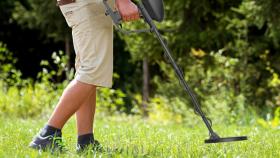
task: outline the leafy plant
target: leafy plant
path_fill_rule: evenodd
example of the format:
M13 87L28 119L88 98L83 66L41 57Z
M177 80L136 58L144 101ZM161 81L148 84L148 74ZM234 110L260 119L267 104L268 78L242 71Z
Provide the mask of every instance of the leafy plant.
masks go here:
M49 113L55 106L59 99L64 89L69 82L73 79L74 73L74 69L68 70L66 65L68 58L62 51L53 53L52 57L53 61L51 63L47 61L41 61L42 71L38 73L37 80L34 81L30 79L22 79L19 71L12 67L14 63L15 65L16 60L12 58L11 53L4 47L0 49L0 60L2 64L0 66L0 73L1 77L0 84L0 115L10 115L27 118L28 117L34 117ZM98 94L97 101L100 107L98 110L110 114L122 111L126 112L124 104L124 99L126 96L121 90L109 89L98 89Z
M275 108L277 109L275 110L273 118L272 119L270 114L268 114L266 120L260 118L259 120L258 118L258 122L262 127L269 128L275 128L280 129L280 107L277 107L279 108Z

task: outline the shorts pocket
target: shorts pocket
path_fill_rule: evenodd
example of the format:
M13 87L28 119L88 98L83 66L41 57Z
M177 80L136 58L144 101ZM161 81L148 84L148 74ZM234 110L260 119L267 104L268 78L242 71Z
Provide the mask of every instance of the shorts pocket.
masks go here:
M77 22L76 17L76 11L75 9L63 8L65 6L61 6L63 7L60 7L62 13L69 27L71 27L71 28L75 25L76 25Z

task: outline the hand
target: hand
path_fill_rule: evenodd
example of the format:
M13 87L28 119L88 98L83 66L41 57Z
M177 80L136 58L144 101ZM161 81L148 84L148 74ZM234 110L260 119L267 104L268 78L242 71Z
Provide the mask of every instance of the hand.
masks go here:
M126 22L127 21L131 21L138 20L140 18L138 8L133 2L130 1L132 0L116 0L116 6L122 18L122 20Z

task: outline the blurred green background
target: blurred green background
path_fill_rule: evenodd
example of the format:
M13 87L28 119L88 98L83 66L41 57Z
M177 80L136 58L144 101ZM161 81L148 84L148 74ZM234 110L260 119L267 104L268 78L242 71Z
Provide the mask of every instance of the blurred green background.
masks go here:
M174 58L185 74L185 78L199 98L203 110L226 136L231 131L222 128L231 124L232 135L248 134L253 139L249 142L240 146L222 146L206 147L207 151L203 151L204 147L199 145L196 135L206 132L199 117L195 115L189 98L180 86L174 72L163 55L163 51L160 45L153 35L147 33L128 36L115 32L114 37L114 83L112 89L100 88L97 95L97 118L102 118L96 130L105 130L109 127L118 128L115 123L120 125L120 135L133 137L133 132L127 132L123 129L134 131L135 126L142 133L150 134L156 139L146 142L145 149L153 151L151 155L157 157L161 155L169 156L174 154L180 157L181 146L191 142L195 144L190 150L183 151L192 153L183 156L205 156L208 150L212 152L211 157L225 156L234 157L239 157L240 150L246 152L248 148L257 147L264 151L260 153L250 152L251 157L258 155L263 158L266 154L274 158L279 144L274 138L280 126L280 1L275 0L164 0L166 17L162 23L156 23L170 47ZM48 118L55 106L65 86L73 79L75 54L71 37L71 30L67 25L55 1L37 0L1 0L0 5L0 116L2 121L7 121L0 131L12 131L16 129L24 135L13 136L9 135L0 138L0 146L3 150L21 139L16 156L32 155L29 151L22 148L32 137ZM192 127L199 126L195 132L189 134L196 134L189 137L187 142L180 142L172 152L157 152L157 144L154 149L152 143L162 144L162 150L171 150L173 144L168 139L165 143L156 142L164 137L158 138L155 133L160 125L171 125L159 130L169 133L168 129L176 133L177 143L183 140L185 131L193 131ZM145 27L143 21L123 24L125 29L135 29ZM102 141L115 146L115 140L99 134ZM8 149L0 153L4 156L14 151ZM34 127L30 120L38 120L40 123ZM133 123L127 123L119 120L137 120ZM187 124L187 130L176 131ZM122 138L122 144L127 146L126 138ZM136 142L143 146L141 137ZM224 153L225 149L230 149L229 153ZM241 132L236 129L245 127ZM137 149L136 156L141 156ZM152 124L146 125L146 120ZM106 134L113 135L113 131ZM16 120L25 120L20 123ZM71 131L69 126L66 131ZM6 138L11 138L7 143ZM29 128L29 134L25 129ZM105 124L111 122L110 126ZM153 128L146 129L146 126ZM260 137L265 133L265 137Z
M185 74L185 78L197 95L205 112L215 123L245 125L257 125L265 128L280 129L280 25L280 1L273 0L164 0L166 16L164 22L156 23L172 50L172 54ZM0 115L7 117L29 119L49 116L64 88L74 76L74 54L71 32L54 0L50 1L42 0L1 0L0 5ZM115 32L114 41L114 83L112 89L98 89L97 112L105 116L120 115L131 115L162 123L179 123L194 124L201 121L199 117L194 114L192 106L188 97L180 86L174 72L163 55L163 50L152 34L138 34L128 36ZM146 27L142 21L124 24L123 27L127 29Z

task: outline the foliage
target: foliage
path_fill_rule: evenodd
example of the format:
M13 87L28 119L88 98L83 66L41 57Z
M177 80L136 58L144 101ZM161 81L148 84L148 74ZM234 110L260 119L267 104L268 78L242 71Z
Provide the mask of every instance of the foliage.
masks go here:
M7 85L12 85L19 84L20 82L21 72L17 70L14 68L14 64L15 64L17 60L7 48L6 45L1 42L0 43L0 77L0 81L3 81L2 85L3 84Z
M0 115L9 115L26 118L39 116L47 114L54 108L58 100L61 95L63 90L72 79L74 75L74 69L68 70L66 63L68 57L61 51L57 53L55 51L52 56L53 60L51 63L47 61L41 61L42 71L38 73L37 80L34 81L30 79L22 79L20 75L21 73L12 66L16 61L12 56L12 52L8 51L5 45L1 44L0 51L0 63L1 61L0 70L0 74L1 78L0 83ZM125 94L121 90L117 89L99 89L97 98L100 108L98 108L99 111L110 114L115 113L118 111L122 111L125 112L124 102ZM61 80L63 75L66 75L66 80Z
M275 110L273 118L272 119L270 114L268 114L266 120L260 118L259 120L258 118L258 123L262 126L266 128L276 128L280 129L280 107L277 107L279 108L275 108L277 109Z
M97 107L98 105L97 111L107 113L105 114L110 115L118 113L125 113L127 110L125 106L124 98L127 96L119 89L115 89L101 88L99 90L98 88L97 99Z
M63 51L58 51L60 52L53 52L52 56L52 60L51 64L50 62L46 60L42 60L40 64L42 68L42 71L38 73L37 77L38 81L52 83L60 83L64 82L64 85L71 81L74 75L74 68L70 68L70 70L67 65L67 61L69 60L69 57L65 55Z
M5 115L15 116L25 118L38 116L49 113L49 110L53 108L58 100L60 93L61 95L61 90L55 90L47 85L48 84L40 83L35 83L34 85L28 84L27 84L20 88L16 86L10 86L5 92L3 89L3 81L0 85L0 89L1 87L0 96L0 112L2 116Z
M277 7L280 3L274 0L266 1L257 1L253 0L235 1L224 0L218 1L195 1L191 0L183 1L177 1L165 0L166 18L164 22L157 24L163 35L169 43L173 56L186 75L186 79L202 101L203 106L214 109L210 113L220 111L220 113L242 113L242 110L235 110L235 106L244 109L248 107L253 107L262 109L261 115L272 112L270 107L275 107L280 92L279 88L280 60L278 43L280 30L277 22L280 20ZM127 48L135 61L142 60L145 56L149 58L150 66L158 70L152 75L153 79L153 84L157 87L152 94L160 92L160 94L168 97L176 95L176 97L184 98L185 96L175 82L173 70L164 61L163 52L159 44L151 34L138 34L137 35L127 36L121 35L127 44ZM123 26L128 29L136 29L144 26L143 23L131 23ZM162 84L162 82L173 82L168 84Z
M157 96L153 98L152 98L149 105L149 116L151 120L151 121L160 122L164 124L173 123L185 123L189 125L197 124L200 120L201 121L199 117L195 115L193 110L187 107L185 104L180 98L176 97L169 99L165 97L161 96Z
M69 31L66 24L62 14L60 14L59 9L56 5L56 1L50 1L52 2L41 0L26 0L26 2L24 3L19 1L15 2L15 6L12 17L18 22L21 26L33 29L40 29L42 34L47 36L53 38L58 41L63 41L65 40L65 36L69 36Z
M280 19L277 15L279 15L280 11L279 12L280 3L276 0L255 0L250 3L255 4L255 6L259 9L255 9L255 12L257 16L251 16L253 22L256 23L261 24L258 26L266 25L267 29L265 35L265 36L269 38L278 49L279 47L280 29L279 25Z
M12 115L22 117L32 117L37 116L42 114L42 112L46 112L52 107L54 107L55 103L58 99L59 94L62 91L58 89L55 90L55 86L51 85L49 81L43 79L49 78L48 73L45 73L45 75L41 75L42 77L41 82L34 82L30 79L22 79L20 71L15 69L14 64L16 63L16 59L13 58L13 54L7 48L2 46L1 49L1 70L0 75L1 73L0 88L0 103L1 115Z
M196 93L201 103L203 110L216 122L229 122L239 121L241 124L256 121L249 116L260 114L263 118L272 113L280 103L280 68L279 43L280 35L279 20L279 2L275 0L239 0L233 1L227 0L211 1L177 0L179 1L164 0L166 16L165 21L161 23L156 23L164 37L168 42L175 60L185 73L185 78ZM184 122L193 117L191 105L188 97L179 86L175 75L165 59L161 47L151 34L140 34L128 36L120 34L121 39L115 38L115 70L118 71L113 90L105 89L100 89L100 97L98 101L101 107L110 114L114 113L123 112L142 115L141 110L141 76L142 69L141 62L146 56L149 60L151 96L149 106L150 117L156 120L175 120L175 122ZM8 8L0 12L0 17L7 26L14 21L23 28L34 30L39 30L41 34L56 41L63 41L69 34L65 22L54 1L50 3L42 0L17 0L0 2L0 6ZM37 84L44 84L55 90L61 91L73 76L74 72L65 65L66 58L60 51L53 55L54 63L49 59L40 62L43 69L36 78L23 80L23 74L13 67L17 64L15 58L9 54L6 47L2 45L0 63L2 84L5 94L11 87L16 86L19 94L24 87L33 87ZM137 29L147 25L141 21L124 24L124 28L131 29ZM2 31L0 35L4 37L9 36L10 32ZM42 55L38 50L38 56Z
M252 109L249 102L248 102L243 93L238 93L238 86L239 81L243 76L241 75L237 78L231 74L239 74L239 70L238 65L240 61L239 59L225 56L223 50L216 53L213 52L207 53L200 49L198 53L198 50L192 49L192 58L197 59L195 64L185 69L185 78L186 80L194 90L199 98L203 111L217 123L243 121L243 123L249 123L256 114L254 114L256 110ZM164 62L160 62L161 71L166 75L167 81L162 80L156 76L152 82L157 85L157 93L168 98L167 105L175 109L175 114L179 114L186 120L192 115L186 114L188 107L193 108L188 95L181 87L174 73L167 73L173 70ZM204 57L198 57L196 54L204 54ZM209 63L211 63L211 66L203 66ZM180 101L174 102L174 99ZM241 120L240 116L244 117Z

